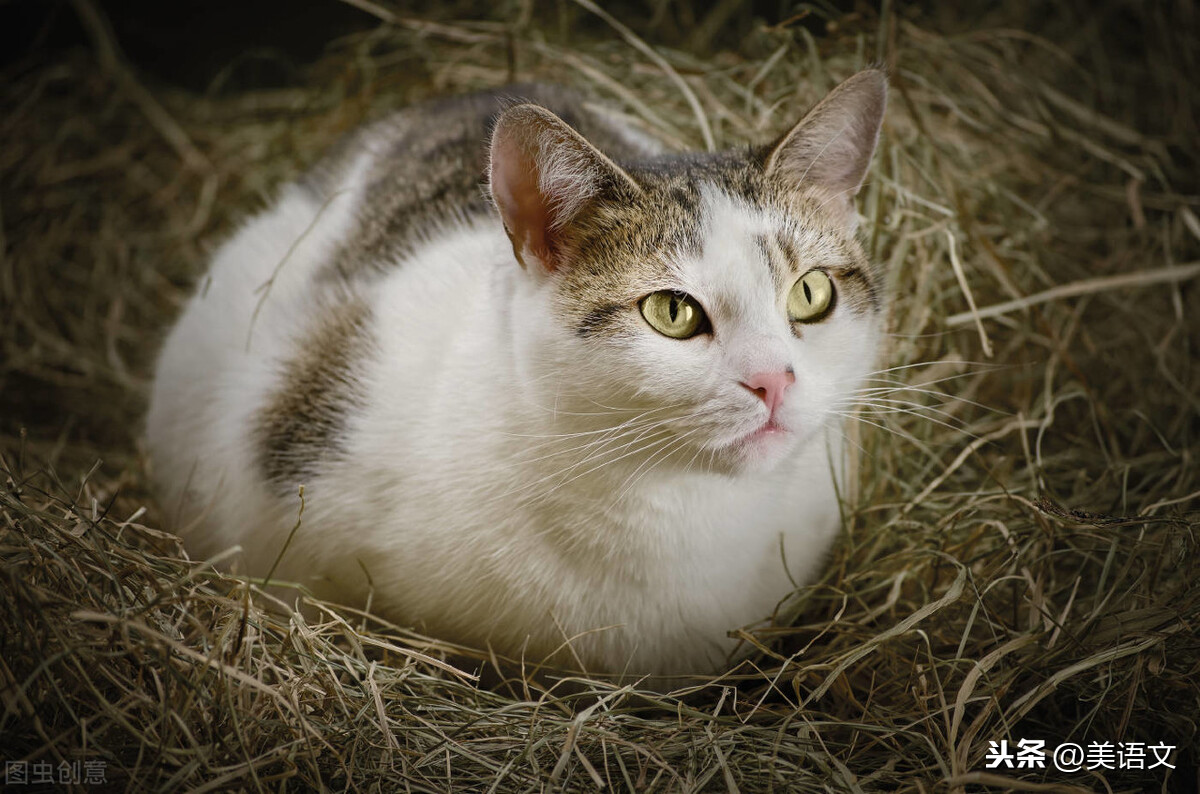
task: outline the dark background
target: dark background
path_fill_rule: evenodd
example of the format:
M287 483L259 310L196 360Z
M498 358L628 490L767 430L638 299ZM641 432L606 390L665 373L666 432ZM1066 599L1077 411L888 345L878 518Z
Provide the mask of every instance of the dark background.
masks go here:
M1200 33L1195 0L993 0L989 2L952 3L929 0L815 0L746 0L708 3L697 0L611 0L600 4L652 44L684 50L703 57L722 49L743 50L753 31L776 25L802 27L818 39L851 15L871 23L887 7L924 27L967 35L982 29L1006 28L1026 32L1052 43L1093 77L1088 83L1063 87L1088 107L1161 139L1184 174L1200 169L1193 147L1179 146L1193 131L1181 126L1179 109L1194 106L1200 68L1192 42ZM341 37L378 28L380 19L345 0L94 0L127 60L147 86L170 85L201 93L303 85L303 68L318 59L329 43ZM24 64L53 60L59 52L91 45L70 0L0 0L0 80L21 72ZM489 5L467 0L443 2L384 0L378 4L391 12L431 20L483 20L506 25L535 24L547 37L612 37L607 24L571 0L506 0ZM1178 186L1189 192L1200 187L1200 177L1184 176ZM1181 68L1165 72L1150 63L1175 63Z
M337 37L376 27L379 19L343 0L97 0L97 5L108 18L126 56L143 73L188 89L204 90L220 71L237 59L243 88L288 85L295 70L319 56L327 43ZM1110 2L1014 0L1003 2L951 3L924 0L894 3L905 14L936 21L939 29L973 30L982 27L1012 27L1037 33L1053 41L1071 40L1072 56L1085 56L1086 41L1106 49L1106 61L1126 62L1144 52L1162 24L1172 25L1174 2ZM721 5L732 7L716 26L699 37L708 47L736 47L754 26L788 22L820 35L831 21L853 13L877 16L881 3L829 0L812 3L766 0L729 4L671 0L622 0L601 5L631 27L663 45L696 50L697 32ZM35 53L83 45L88 42L69 0L0 0L0 62L5 68ZM606 24L569 0L533 0L495 3L488 18L508 22L528 15L543 19L560 17L562 30L606 32ZM479 3L457 2L382 2L390 10L427 19L479 19ZM1079 19L1092 29L1080 37Z
M24 428L29 427L29 459L47 458L65 477L64 493L76 493L79 475L103 458L105 468L93 478L105 499L120 497L112 515L129 516L146 498L136 444L142 407L137 386L119 379L106 351L107 328L113 328L113 347L130 363L134 375L148 372L156 337L203 257L201 233L215 236L235 213L251 206L259 188L274 185L313 152L311 118L337 115L335 106L272 111L285 131L262 136L280 149L238 153L229 141L245 145L246 111L228 125L195 123L197 114L182 112L203 154L211 153L221 170L214 212L226 215L186 232L202 176L181 166L180 159L96 61L92 42L70 0L0 0L0 83L16 101L35 96L19 124L4 125L24 108L0 103L0 131L6 132L0 176L0 235L7 229L14 288L7 295L0 279L0 452L12 460L25 455ZM998 113L982 115L993 126L997 166L978 145L970 149L991 172L1030 162L1047 169L1008 175L1026 197L1056 197L1046 210L1053 224L1024 238L1020 218L1011 235L989 200L987 184L963 184L963 219L983 227L979 238L1013 242L1016 254L1042 257L1056 283L1157 267L1164 255L1159 240L1170 240L1169 216L1179 206L1199 207L1196 86L1200 68L1195 0L1066 0L1007 0L991 3L918 2L734 2L694 0L604 0L603 5L654 46L682 49L704 58L721 49L746 53L759 27L778 25L804 29L832 53L854 43L829 34L853 14L868 32L888 5L926 29L969 37L985 29L1005 28L1045 39L1081 68L1064 69L1058 57L1037 61L1039 75L1083 106L1136 131L1136 145L1123 146L1101 136L1111 150L1146 163L1153 144L1169 154L1151 160L1170 172L1164 181L1152 177L1143 189L1149 223L1135 235L1124 202L1130 184L1112 163L1079 153L1079 140L1054 140L1031 156L1013 157L1005 142L1032 139L1005 127ZM1129 294L1127 308L1112 295L1093 301L1081 326L1064 322L1062 313L1050 306L1009 361L1022 362L988 382L980 399L1021 409L1027 394L1057 395L1086 388L1093 396L1060 409L1059 432L1048 478L1064 504L1088 510L1127 512L1124 498L1149 501L1159 482L1193 482L1196 418L1154 369L1155 354L1181 377L1198 349L1196 311L1175 325L1165 287ZM106 18L139 83L180 111L198 94L232 95L240 89L294 87L316 93L324 74L309 67L337 38L378 28L378 17L336 0L92 0ZM1117 732L1097 736L1105 723L1132 720L1148 741L1193 736L1196 636L1179 634L1151 655L1066 680L1020 730L1052 732L1063 726L1085 725L1097 739L1116 739ZM1106 620L1110 637L1127 617L1194 613L1194 587L1171 596L1178 572L1162 563L1174 547L1194 552L1194 545L1167 546L1162 524L1146 542L1122 531L1120 548L1101 532L1053 530L1057 547L1036 542L1030 549L1054 549L1044 557L1026 557L1065 600L1079 569L1089 582L1108 582L1108 593L1078 590ZM378 0L389 9L424 19L481 19L516 27L531 18L539 33L557 41L617 40L611 28L571 0L548 0L423 4ZM93 656L61 656L47 643L25 670L47 682L41 704L70 701L71 707L40 707L35 718L49 722L60 745L71 740L74 714L93 714L95 706L70 699L69 675L90 672L94 660L154 658L134 645L112 647L102 642ZM907 725L905 679L926 647L898 642L885 662L880 655L864 663L852 692L875 704L875 671L901 670L870 715L880 726L899 718ZM882 545L862 552L854 564L878 569L855 585L864 593L885 591L897 566L917 566L908 584L939 593L945 579L940 564L916 563ZM50 599L28 597L29 608L6 613L45 620L34 629L0 629L0 638L52 637L77 604L55 601L57 612L46 612ZM1013 680L1016 687L1030 686L1070 664L1072 651L1064 642L1053 657L1006 657L1008 669L1029 663ZM246 745L218 733L230 722L214 722L208 714L205 725L218 736L213 741L253 755L281 745L272 732L281 725L268 714L252 727L267 734ZM1146 416L1161 424L1179 416L1168 465L1153 462L1160 453ZM981 487L965 466L934 504L962 505L963 515L984 502L948 496L948 489ZM839 637L848 644L879 630L875 617L861 617L874 601L866 600ZM978 459L1001 480L1024 457L1019 446ZM1021 634L1016 585L1010 605L998 586L989 604L1013 613L1009 621L996 609L991 619ZM1005 95L1001 107L1025 107L1022 81L1005 82L1003 76L983 86ZM46 584L16 565L3 591L33 593ZM37 746L29 718L0 741L0 749ZM1102 424L1125 459L1109 462L1091 433ZM981 514L1025 528L1021 513L990 507ZM1128 595L1110 578L1105 555L1122 563ZM866 744L913 740L917 732L870 734ZM1195 772L1171 777L1172 791L1195 792ZM1056 385L1041 387L1047 354L1059 363ZM1007 551L999 547L972 564L1006 566ZM1195 259L1195 237L1179 233L1182 262ZM1040 284L1020 258L1017 274L1032 293ZM936 550L944 540L923 528L912 535ZM1096 627L1076 606L1071 630ZM958 530L945 533L953 549L969 549ZM152 757L182 764L173 745ZM939 635L940 647L953 654L959 638ZM1063 128L1088 130L1090 125L1066 117ZM484 731L467 734L468 740L496 741ZM134 697L142 716L158 708ZM846 718L857 704L853 696L842 700ZM942 624L955 634L963 622L955 617ZM1048 127L1053 127L1055 107L1043 106ZM401 76L417 85L424 77L416 71ZM1103 612L1110 594L1122 605ZM44 94L33 84L49 73ZM920 50L908 45L904 57L920 56ZM945 663L966 672L957 656ZM1163 612L1142 609L1160 600ZM1076 785L1095 784L1091 778L1077 777ZM150 175L145 187L131 177ZM929 759L917 749L915 764ZM729 15L712 22L722 7ZM145 230L168 230L154 238ZM1195 763L1195 745L1185 757ZM180 701L194 702L191 689ZM1178 494L1195 486L1175 485ZM185 88L184 96L163 88ZM342 117L358 118L352 107ZM152 514L147 526L161 526Z

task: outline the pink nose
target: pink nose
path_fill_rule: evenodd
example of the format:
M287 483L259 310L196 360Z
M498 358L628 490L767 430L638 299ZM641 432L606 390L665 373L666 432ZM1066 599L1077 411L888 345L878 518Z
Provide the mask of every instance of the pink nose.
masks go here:
M786 371L762 372L754 374L740 384L758 396L768 408L772 418L783 399L786 389L795 382L794 371L789 367Z

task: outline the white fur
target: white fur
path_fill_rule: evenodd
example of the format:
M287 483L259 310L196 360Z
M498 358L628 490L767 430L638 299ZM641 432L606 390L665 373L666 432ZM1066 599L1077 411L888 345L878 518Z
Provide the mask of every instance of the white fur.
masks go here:
M674 257L675 282L651 287L683 289L706 305L717 333L680 342L649 329L629 343L584 341L560 322L551 299L555 275L519 268L498 220L454 225L387 273L364 295L373 307L374 362L363 376L367 409L349 418L348 455L305 484L304 519L275 576L301 582L323 596L361 604L371 590L373 609L439 636L541 661L570 638L574 656L590 671L675 674L717 668L735 647L727 632L768 617L796 583L810 581L818 571L839 523L832 473L841 459L841 437L833 406L861 384L877 342L874 321L843 310L795 337L752 235L776 227L777 220L712 189L704 196L710 232L701 258ZM147 427L149 449L168 510L194 552L209 556L240 543L244 570L262 576L277 558L297 518L300 499L276 497L257 466L253 424L322 301L310 277L350 222L369 163L363 158L344 179L347 190L322 208L299 189L287 189L273 208L249 222L224 246L162 351ZM764 423L766 406L737 382L754 372L791 364L798 375L779 416L793 435L746 450L729 444ZM641 413L646 424L618 439L605 429ZM815 233L800 246L813 262L828 254ZM260 289L283 261L265 299Z

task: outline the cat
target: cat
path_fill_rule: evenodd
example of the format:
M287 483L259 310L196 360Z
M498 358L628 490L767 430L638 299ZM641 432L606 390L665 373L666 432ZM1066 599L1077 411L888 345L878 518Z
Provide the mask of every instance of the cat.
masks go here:
M855 238L855 200L877 143L888 91L884 71L869 68L845 80L773 144L712 153L676 153L568 89L534 84L411 106L354 133L224 243L160 352L146 425L146 444L165 512L193 554L211 556L240 545L240 571L302 583L319 596L357 604L434 636L506 655L606 673L668 676L719 670L737 646L730 631L770 617L782 599L817 575L840 526L837 484L844 444L839 418L869 375L880 344L884 300L879 281Z

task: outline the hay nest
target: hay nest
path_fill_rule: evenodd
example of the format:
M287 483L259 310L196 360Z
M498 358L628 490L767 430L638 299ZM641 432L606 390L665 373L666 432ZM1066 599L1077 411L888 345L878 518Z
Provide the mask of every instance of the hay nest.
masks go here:
M1186 1L1138 12L1116 3L1044 18L1051 41L999 21L963 32L904 10L854 15L763 24L735 2L702 17L702 44L735 19L747 36L706 58L655 44L585 0L548 16L461 23L408 18L363 1L381 20L372 31L336 41L294 88L240 92L221 80L203 95L145 83L126 62L92 5L75 3L95 46L54 60L34 57L8 68L0 84L0 589L0 755L28 765L102 761L106 781L130 789L397 788L419 791L614 790L1195 790L1200 699L1200 473L1200 290L1200 201L1196 176L1195 11ZM893 302L888 367L858 425L859 482L845 500L845 529L825 577L786 606L774 624L740 632L755 649L748 663L670 694L542 671L433 641L351 610L323 605L314 621L268 609L255 584L186 557L152 500L137 440L156 344L204 267L207 246L350 127L420 97L537 78L580 84L682 147L768 139L841 78L877 58L891 66L894 90L883 142L861 202L869 254L886 266ZM1111 743L1125 769L987 768L989 742ZM1130 769L1125 756L1135 746L1171 745L1170 768ZM1127 53L1120 25L1141 32L1147 51Z

